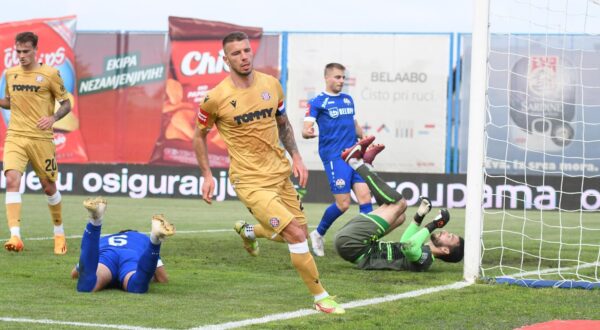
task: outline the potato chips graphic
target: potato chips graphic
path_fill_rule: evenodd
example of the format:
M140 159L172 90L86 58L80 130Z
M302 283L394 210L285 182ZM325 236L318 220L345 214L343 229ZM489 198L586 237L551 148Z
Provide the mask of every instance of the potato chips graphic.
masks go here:
M175 105L181 102L183 98L183 88L180 82L176 80L172 79L167 79L166 86L166 93L170 103L173 105Z

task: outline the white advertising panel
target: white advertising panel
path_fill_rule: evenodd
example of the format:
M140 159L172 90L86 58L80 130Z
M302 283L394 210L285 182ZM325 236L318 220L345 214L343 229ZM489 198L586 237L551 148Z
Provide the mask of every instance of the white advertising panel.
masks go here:
M376 136L375 143L385 144L386 148L373 163L378 171L389 172L441 173L445 171L447 95L451 40L449 35L351 34L321 34L300 33L289 35L287 98L287 112L295 130L300 151L308 168L312 170L322 170L323 166L318 154L318 139L307 140L300 138L307 102L325 89L324 68L327 63L338 62L346 67L346 83L343 91L354 97L356 117L366 134Z

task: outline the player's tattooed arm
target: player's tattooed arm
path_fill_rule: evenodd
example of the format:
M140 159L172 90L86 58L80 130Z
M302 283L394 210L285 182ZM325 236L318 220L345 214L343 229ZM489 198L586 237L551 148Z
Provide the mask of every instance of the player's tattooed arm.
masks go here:
M277 123L279 131L279 137L281 142L288 153L293 156L294 154L299 153L298 148L295 141L293 129L286 114L283 114L277 117Z
M276 117L279 131L279 138L284 147L291 156L292 158L292 174L298 179L298 183L302 188L306 187L308 176L308 170L304 164L295 141L293 129L287 115L283 114Z
M54 117L55 121L57 121L61 119L65 116L70 112L72 107L69 99L63 100L65 101L60 102L60 106L56 112L54 113Z
M53 115L40 117L37 123L38 128L45 130L47 129L51 129L54 123L62 118L68 114L71 110L71 104L69 99L60 102L60 106L57 111Z

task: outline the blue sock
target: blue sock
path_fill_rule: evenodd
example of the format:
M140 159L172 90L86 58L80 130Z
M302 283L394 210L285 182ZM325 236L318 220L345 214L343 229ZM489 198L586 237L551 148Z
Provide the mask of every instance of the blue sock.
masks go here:
M335 203L332 203L325 211L319 224L317 228L317 232L322 236L324 236L330 227L336 219L344 213L339 209Z
M373 211L373 208L371 203L370 202L365 204L360 204L359 207L360 213L368 214L369 213Z
M130 277L127 286L127 291L134 293L144 293L148 291L149 285L156 270L161 245L156 245L149 243L147 248L139 259L136 272Z
M97 280L96 272L98 267L99 255L99 243L101 230L101 226L95 226L90 223L88 223L82 237L81 248L79 263L79 274L77 286L77 290L80 292L91 292L95 287Z

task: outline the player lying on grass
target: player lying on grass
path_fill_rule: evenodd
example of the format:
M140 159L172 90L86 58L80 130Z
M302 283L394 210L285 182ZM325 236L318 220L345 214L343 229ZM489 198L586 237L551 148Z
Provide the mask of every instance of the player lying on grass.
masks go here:
M405 220L406 202L401 194L387 185L373 170L371 162L383 148L379 145L368 146L374 140L364 139L342 153L342 158L354 169L360 174L368 185L379 207L368 214L361 214L350 220L336 235L334 244L338 253L342 258L355 264L358 268L368 270L395 270L424 271L429 269L435 258L448 262L458 262L463 259L464 251L464 241L460 236L444 231L433 233L435 229L444 227L450 221L450 214L446 209L442 209L437 217L423 228L419 228L425 216L431 209L430 200L426 197L421 197L420 204L413 221L404 232L399 242L387 242L380 239L402 224ZM424 242L430 237L430 242Z
M87 199L83 203L90 215L89 221L83 235L79 263L71 272L72 279L78 278L77 290L81 292L94 292L109 287L116 287L132 293L144 293L148 291L149 285L153 278L158 282L167 282L167 275L159 255L162 242L169 236L175 235L175 227L167 221L163 214L153 215L150 237L137 231L127 230L100 238L101 228L107 201L100 197Z

